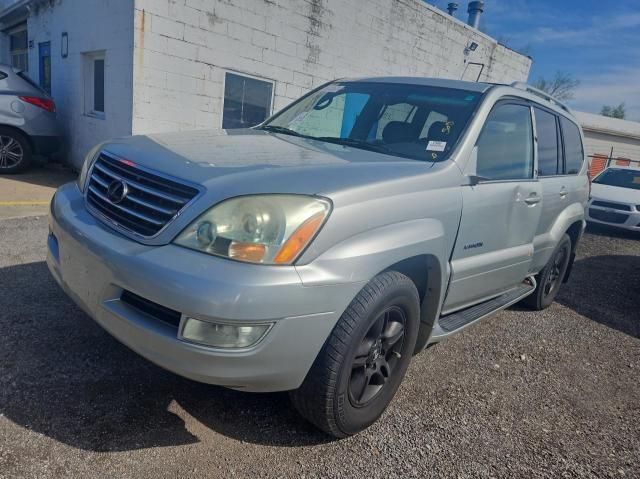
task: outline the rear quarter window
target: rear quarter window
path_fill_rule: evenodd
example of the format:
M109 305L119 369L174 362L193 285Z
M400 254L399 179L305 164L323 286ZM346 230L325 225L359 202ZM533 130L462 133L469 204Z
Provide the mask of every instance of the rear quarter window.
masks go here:
M584 152L579 130L577 126L569 120L561 116L561 124L564 142L565 160L565 174L578 174L581 170L584 159Z

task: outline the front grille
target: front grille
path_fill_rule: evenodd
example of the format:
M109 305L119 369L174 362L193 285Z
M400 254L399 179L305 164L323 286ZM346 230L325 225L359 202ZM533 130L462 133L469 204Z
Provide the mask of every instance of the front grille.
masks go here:
M136 310L154 319L175 327L179 326L181 315L179 312L163 306L137 295L129 291L124 290L121 295L120 300Z
M589 216L594 219L597 220L614 224L621 224L625 223L629 216L621 213L611 212L590 208L589 211Z
M86 198L89 205L101 215L121 227L143 237L152 237L160 231L177 215L179 211L199 193L198 189L141 168L129 161L117 159L103 152L94 164L87 188ZM122 199L118 198L112 199L109 193L109 186L116 187L120 183L126 184L126 193Z
M596 206L618 210L631 211L631 206L629 205L622 204L604 201L593 201L592 206Z

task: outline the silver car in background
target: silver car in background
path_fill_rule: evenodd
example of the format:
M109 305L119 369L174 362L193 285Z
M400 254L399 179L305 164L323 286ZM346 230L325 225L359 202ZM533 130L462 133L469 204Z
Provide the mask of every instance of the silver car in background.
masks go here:
M28 168L34 155L49 156L59 151L62 142L55 112L56 108L54 102L48 94L30 79L26 73L7 65L0 65L0 174L17 173L21 172Z
M421 78L370 78L332 82L311 92L254 129L175 133L114 139L89 152L77 182L60 187L52 201L47 263L53 276L77 304L117 339L158 365L192 379L246 391L262 392L290 390L293 404L306 419L337 438L355 434L376 421L396 394L413 354L520 300L536 311L550 306L568 275L583 231L588 182L581 130L568 108L522 83L510 86Z

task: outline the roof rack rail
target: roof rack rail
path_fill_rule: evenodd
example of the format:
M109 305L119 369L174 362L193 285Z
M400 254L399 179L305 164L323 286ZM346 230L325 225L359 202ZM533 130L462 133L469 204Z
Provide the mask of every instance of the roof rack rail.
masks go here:
M510 84L511 87L519 89L525 91L529 92L546 100L558 106L569 113L571 112L568 106L563 103L547 93L543 91L533 87L524 82L517 81Z

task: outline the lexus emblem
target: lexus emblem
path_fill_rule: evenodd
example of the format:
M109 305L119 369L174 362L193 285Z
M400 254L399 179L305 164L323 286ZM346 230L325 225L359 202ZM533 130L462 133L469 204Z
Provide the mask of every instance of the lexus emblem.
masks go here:
M117 204L123 201L127 197L128 191L128 186L126 182L122 180L115 180L109 184L107 191L107 197L113 204Z

